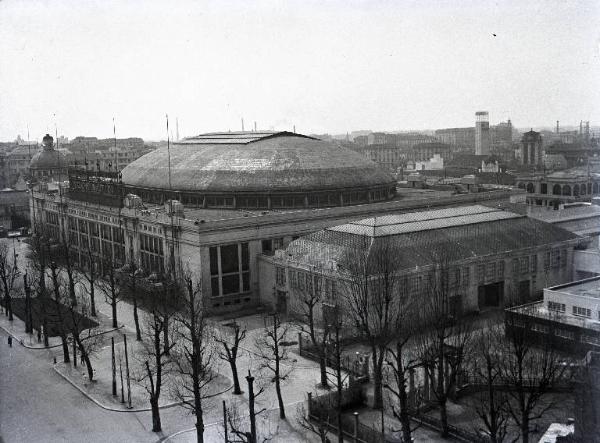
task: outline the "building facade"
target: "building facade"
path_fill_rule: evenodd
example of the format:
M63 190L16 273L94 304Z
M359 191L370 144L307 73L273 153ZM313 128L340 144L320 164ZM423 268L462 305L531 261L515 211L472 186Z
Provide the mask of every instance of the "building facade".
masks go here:
M308 290L320 290L327 305L344 305L343 289L352 278L353 263L361 257L377 261L382 251L392 247L394 277L399 293L420 299L427 296L432 280L444 276L444 282L439 284L448 288L449 303L460 313L476 312L540 298L543 288L572 280L573 273L573 250L583 241L576 234L518 214L489 207L475 205L462 207L391 215L367 219L325 229L292 242L272 260L275 276L272 289L267 286L262 288L264 298L273 297L272 303L284 311L293 314L301 313L301 292Z
M487 111L479 111L475 113L476 117L475 132L475 155L490 155L490 138L489 115Z

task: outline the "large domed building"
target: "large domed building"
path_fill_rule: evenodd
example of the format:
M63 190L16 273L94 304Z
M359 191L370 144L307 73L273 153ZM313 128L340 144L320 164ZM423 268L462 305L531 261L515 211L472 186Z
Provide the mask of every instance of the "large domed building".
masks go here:
M70 168L68 188L61 185L59 197L40 188L32 191L31 206L34 229L49 238L65 240L73 254L73 261L85 266L93 259L104 273L108 267L135 267L136 273L153 282L170 275L180 277L182 272L190 272L195 280L201 281L206 308L214 312L232 311L271 302L271 297L277 296L279 308L285 311L286 295L276 291L276 283L286 276L274 275L273 257L296 238L342 223L419 207L448 203L430 196L424 201L397 198L395 179L374 163L355 152L318 139L288 132L228 132L206 134L184 139L147 154L131 163L120 172L83 168ZM474 201L478 196L457 196L459 200ZM270 294L268 301L261 294Z
M122 180L130 192L139 195L144 200L161 203L169 197L179 200L186 206L210 208L266 209L287 208L308 208L342 206L387 200L394 196L396 183L393 177L375 164L352 150L314 138L289 132L229 132L205 134L183 140L145 155L127 166L122 172Z
M54 181L61 181L67 178L68 165L64 155L60 152L54 149L54 141L52 136L46 134L43 138L42 145L42 149L35 154L31 159L29 168L31 176L36 180L45 182Z

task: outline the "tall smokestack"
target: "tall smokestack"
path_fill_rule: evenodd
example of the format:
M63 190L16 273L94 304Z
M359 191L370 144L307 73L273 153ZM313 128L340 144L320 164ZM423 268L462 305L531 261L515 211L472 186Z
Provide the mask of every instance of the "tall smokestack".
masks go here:
M559 120L557 120L556 123L556 132L558 135L560 131L559 130Z
M242 131L244 131L244 122L243 118L241 119Z

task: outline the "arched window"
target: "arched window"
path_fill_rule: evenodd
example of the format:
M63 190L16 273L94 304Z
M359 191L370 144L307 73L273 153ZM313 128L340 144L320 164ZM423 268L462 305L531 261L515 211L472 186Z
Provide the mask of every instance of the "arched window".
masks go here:
M596 182L594 183L593 184L593 194L597 194L598 192L598 183Z
M532 183L528 183L526 189L528 193L533 193L535 192L535 188L533 184Z
M580 189L578 184L576 184L575 186L574 184L573 191L573 195L575 196L579 196L580 194Z
M587 188L586 184L582 184L580 190L581 195L586 195L587 191L587 189L585 188Z
M569 196L571 195L571 187L568 185L564 185L562 191L562 195Z
M560 185L556 184L553 187L553 195L561 195L561 189Z
M519 183L518 186L518 188L523 189L525 189L525 184L523 183Z

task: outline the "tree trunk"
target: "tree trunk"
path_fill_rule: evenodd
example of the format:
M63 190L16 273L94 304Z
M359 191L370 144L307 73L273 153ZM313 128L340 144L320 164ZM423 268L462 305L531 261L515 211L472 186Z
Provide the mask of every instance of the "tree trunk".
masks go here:
M112 327L116 329L117 327L118 329L117 318L117 301L115 296L114 293L111 299L112 317Z
M280 418L285 420L286 416L282 397L279 374L276 374L275 378L276 390L278 401L279 408L280 412Z
M8 316L8 320L11 321L13 321L14 320L13 315L11 299L11 296L7 293L5 297L5 304Z
M231 358L229 362L231 367L232 374L234 386L233 394L238 395L242 393L239 381L237 366L235 358Z
M152 396L150 400L151 405L152 417L152 425L153 423L152 431L155 432L159 432L162 430L161 425L160 412L158 403L158 399L157 399Z
M373 402L374 402L373 407L375 409L383 409L383 394L382 371L382 364L378 361L383 359L377 357L378 353L375 349L372 351L373 371L374 399Z
M93 372L93 368L89 357L87 353L84 349L82 345L80 345L80 351L82 355L87 369L89 381L93 381L94 374Z
M447 376L445 371L444 348L444 341L440 340L440 345L438 355L437 378L437 395L436 395L440 409L440 417L442 428L442 435L444 438L448 437L449 433L447 411L447 403L446 388L445 384Z
M524 443L528 443L529 441L529 419L528 414L524 413L522 417L521 431L522 437L522 442Z
M398 386L399 393L400 411L399 418L401 423L402 431L403 438L405 442L411 442L411 429L410 416L408 412L408 396L406 390L406 381L404 376L402 374L401 379L401 385Z
M61 338L63 353L63 359L64 363L70 363L70 356L67 339L65 335L61 333Z
M197 439L197 443L203 443L204 441L203 437L204 427L202 420L197 420L196 425L195 424Z
M328 389L329 385L327 377L327 369L325 353L325 349L323 347L322 349L322 354L319 359L320 371L320 383L322 388L324 388Z
M95 317L97 316L96 312L95 301L95 296L94 281L93 278L90 282L90 297L91 311L91 315Z
M139 323L138 310L137 301L137 297L134 293L133 298L133 314L136 332L136 338L137 342L142 340L141 336L141 332Z
M164 353L166 356L170 355L169 331L169 318L165 314L164 321L163 337L164 347L163 345Z

